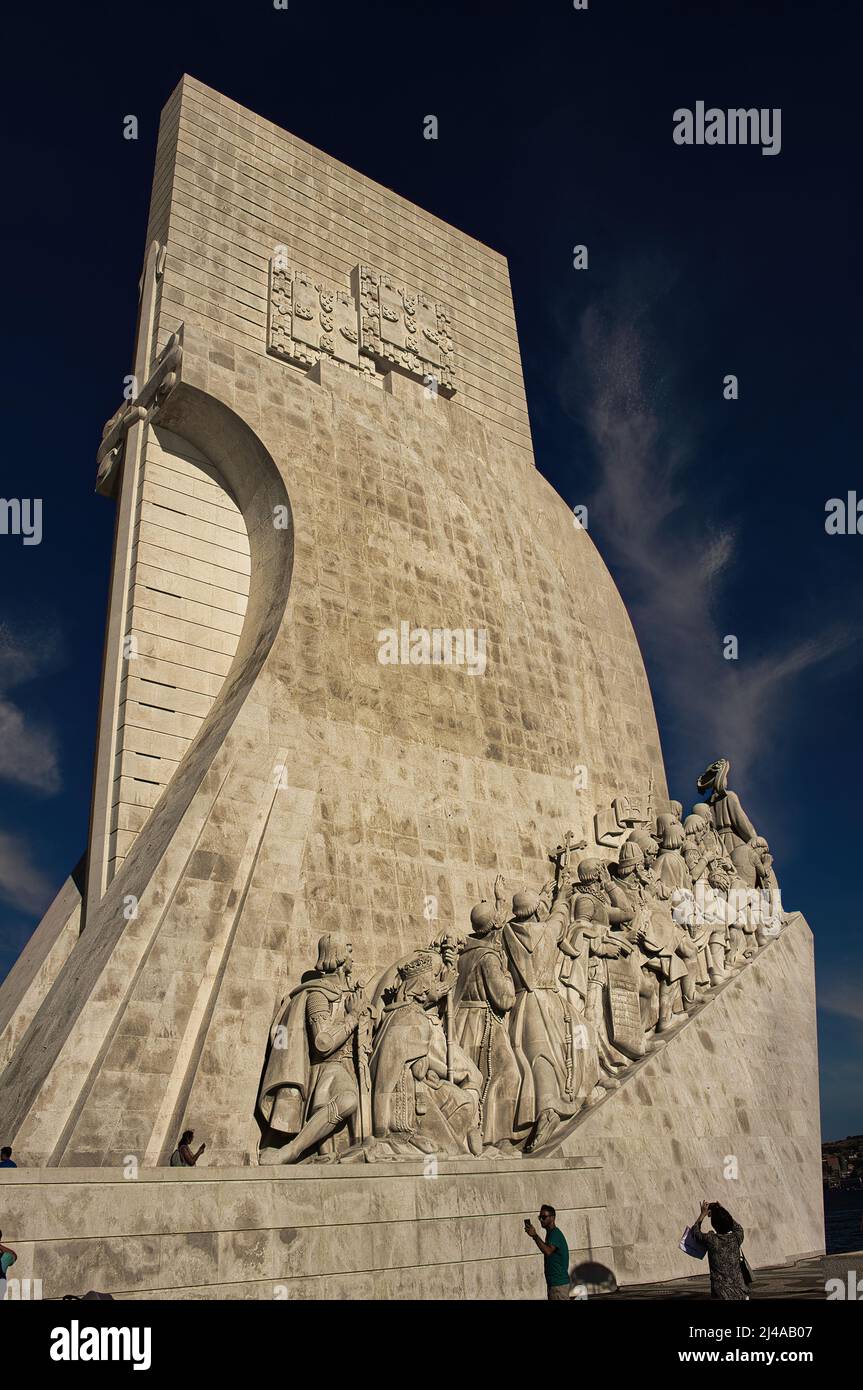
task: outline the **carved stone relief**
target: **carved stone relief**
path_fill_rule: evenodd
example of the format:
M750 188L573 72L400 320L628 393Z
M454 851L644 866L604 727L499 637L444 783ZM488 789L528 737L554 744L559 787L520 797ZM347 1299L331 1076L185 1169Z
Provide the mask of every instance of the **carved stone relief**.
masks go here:
M419 291L397 283L387 274L361 264L352 271L350 292L277 257L270 260L267 352L305 370L327 357L352 370L372 374L396 369L431 387L436 392L449 397L456 392L455 366L450 317L446 308Z
M366 987L354 981L350 944L335 935L321 937L317 966L281 1003L274 1020L257 1109L262 1124L261 1163L375 1161L433 1155L494 1157L513 1152L529 1155L551 1142L561 1127L621 1084L630 1068L672 1033L780 931L784 920L769 844L753 832L751 823L726 785L728 763L722 760L699 780L699 789L713 792L682 824L680 803L670 801L654 820L652 795L617 797L611 805L617 833L627 834L614 861L585 857L572 874L569 853L586 847L569 831L549 857L556 876L539 891L521 885L513 892L499 873L492 902L483 900L471 911L469 936L444 935L384 968ZM661 849L646 824L661 834Z
M325 356L357 370L365 369L359 361L357 305L351 294L304 270L287 266L275 259L270 262L270 286L268 332L268 352L301 367L312 367Z
M421 380L432 379L441 393L452 395L455 390L454 356L449 313L446 308L419 292L395 281L390 275L361 263L352 274L352 290L360 306L360 351L371 358L383 369L396 367Z

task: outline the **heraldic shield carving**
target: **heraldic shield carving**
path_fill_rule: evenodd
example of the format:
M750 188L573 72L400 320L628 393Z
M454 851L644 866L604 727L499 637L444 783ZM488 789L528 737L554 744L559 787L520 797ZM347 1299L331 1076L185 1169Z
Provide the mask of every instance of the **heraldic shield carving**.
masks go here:
M342 289L304 269L288 264L283 254L270 259L267 352L306 370L327 357L350 369L370 374L394 369L422 382L436 393L451 397L456 392L455 363L449 310L420 292L395 282L391 276L366 265L356 266L351 276L351 291Z

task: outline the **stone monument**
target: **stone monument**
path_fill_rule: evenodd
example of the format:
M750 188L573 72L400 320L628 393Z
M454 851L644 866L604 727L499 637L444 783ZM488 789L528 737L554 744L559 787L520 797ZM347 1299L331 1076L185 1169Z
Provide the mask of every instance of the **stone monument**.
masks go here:
M823 1248L811 933L800 915L785 912L769 848L729 788L726 758L692 779L705 796L688 815L669 797L648 683L626 610L588 535L534 467L506 263L500 255L186 76L163 111L140 295L133 395L104 426L96 486L118 509L86 858L62 889L0 993L0 1116L21 1168L7 1177L3 1226L48 1296L83 1282L124 1296L521 1297L542 1291L522 1219L552 1202L576 1260L604 1260L621 1281L691 1273L676 1241L704 1195L722 1195L746 1228L751 1263L794 1258ZM197 1168L170 1167L180 1134L191 1127L207 1149Z

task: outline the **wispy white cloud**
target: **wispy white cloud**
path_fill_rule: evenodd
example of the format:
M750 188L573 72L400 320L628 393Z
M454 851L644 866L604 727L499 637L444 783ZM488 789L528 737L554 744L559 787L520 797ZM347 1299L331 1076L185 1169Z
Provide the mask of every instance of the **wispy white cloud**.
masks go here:
M829 979L825 982L819 977L818 998L818 1005L821 1010L845 1018L863 1026L863 981L850 979L846 976L840 979Z
M50 901L53 885L46 875L33 863L29 848L24 840L19 837L0 832L0 899L19 911L30 914L40 914Z
M698 446L674 392L668 369L655 353L651 297L628 286L585 312L563 382L563 403L588 432L599 477L589 513L613 572L626 582L631 614L656 684L661 683L666 704L674 708L677 732L690 746L732 759L738 771L754 761L801 675L850 647L860 636L855 625L837 622L816 634L778 640L759 657L728 661L723 658L723 632L716 618L717 603L732 566L739 561L739 520L724 503L721 521L704 514L709 503L698 470Z
M0 779L49 794L57 792L61 784L57 740L53 730L30 717L21 706L18 690L55 664L58 651L57 639L49 633L32 634L27 641L0 624ZM9 697L13 690L16 694L15 701Z

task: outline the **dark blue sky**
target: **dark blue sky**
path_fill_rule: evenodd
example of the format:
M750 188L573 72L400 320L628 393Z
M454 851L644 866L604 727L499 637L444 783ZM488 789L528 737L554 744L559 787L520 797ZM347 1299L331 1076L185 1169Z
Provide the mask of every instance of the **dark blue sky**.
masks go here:
M509 258L538 465L568 502L589 504L589 528L627 600L648 664L673 794L690 804L697 774L719 754L732 759L732 783L773 848L787 905L804 910L816 933L825 1138L863 1131L863 949L858 910L862 535L827 536L824 503L859 487L860 276L851 191L859 165L859 35L854 3L613 3L473 3L399 4L294 0L281 12L269 1L32 8L6 25L4 204L5 404L1 495L43 498L43 544L0 535L0 974L7 969L84 845L113 518L113 506L92 492L100 427L117 406L130 359L159 110L184 70L502 251ZM679 147L671 140L675 108L707 106L782 108L782 152L771 158L750 147ZM588 245L589 270L572 270L573 244ZM438 115L439 140L422 139L423 116ZM739 377L739 401L723 400L723 377ZM739 638L738 661L722 659L725 634ZM123 140L125 115L139 117L139 140Z

